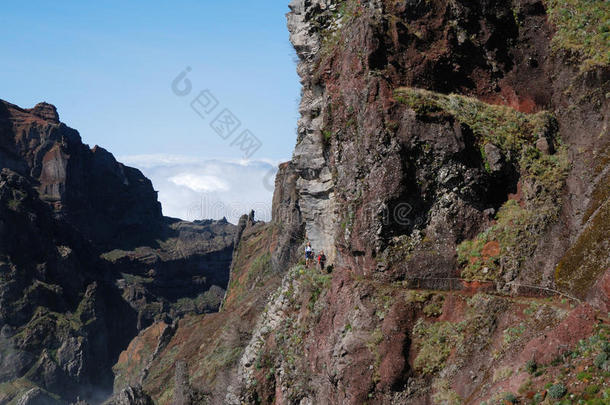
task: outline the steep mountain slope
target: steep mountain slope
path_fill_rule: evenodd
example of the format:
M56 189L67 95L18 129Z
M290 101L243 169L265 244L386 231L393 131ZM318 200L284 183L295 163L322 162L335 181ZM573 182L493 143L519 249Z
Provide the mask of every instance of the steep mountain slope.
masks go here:
M162 217L153 187L138 171L119 164L106 150L84 146L77 132L60 123L55 108L43 103L28 111L2 101L0 108L0 403L60 403L81 397L95 404L115 389L113 404L253 404L390 404L607 403L610 366L610 194L609 135L610 91L610 5L602 0L478 0L292 0L287 21L303 86L297 142L292 161L282 164L276 180L272 223L265 224L245 215L236 228L225 221L186 223ZM300 257L307 239L328 257L329 268L306 267Z
M287 268L297 260L298 248L303 242L304 225L299 214L296 191L296 176L293 165L282 164L275 183L273 220L270 224L254 221L254 213L242 217L238 225L235 251L231 267L231 280L219 314L190 315L171 325L164 322L159 322L142 331L121 355L115 367L115 391L119 392L127 385L141 384L157 403L225 403L228 388L237 380L237 366L270 297L279 287Z
M113 379L111 368L121 352L139 331L160 318L169 322L185 313L203 313L217 310L227 287L236 227L224 221L206 221L190 223L162 217L160 205L150 182L137 170L118 163L111 154L98 147L90 149L82 143L77 132L60 123L55 107L42 103L29 111L0 100L0 362L3 366L0 375L0 403L36 404L41 403L66 403L80 397L96 403L107 398L112 391Z
M276 215L270 226L295 230L263 252L236 252L232 280L257 280L258 267L246 263L256 255L302 251L305 235L316 251L324 250L332 267L325 272L305 267L288 254L271 276L244 288L231 284L227 295L240 304L234 307L229 299L220 314L181 322L165 353L155 356L143 385L160 404L171 402L172 359L178 359L191 377L190 384L205 395L196 401L213 403L322 404L537 403L565 398L600 403L608 399L608 324L610 265L609 174L610 8L605 1L554 0L494 1L292 0L287 22L298 57L303 90L297 142L293 158L278 175L278 184L292 186L276 189L275 209L290 215ZM208 353L222 345L223 362L211 361ZM248 309L243 321L234 320L235 308ZM187 403L189 398L178 395L177 403ZM268 299L262 311L261 294ZM152 328L139 338L156 333Z
M295 275L291 289L304 291L290 302L275 301L268 319L285 319L282 326L263 336L267 343L259 358L270 359L271 378L258 379L244 362L243 397L249 402L278 403L476 403L491 398L493 403L508 390L523 399L528 392L543 392L547 382L569 385L570 392L582 393L570 375L557 376L549 363L588 335L607 340L607 332L594 332L594 326L607 315L607 286L594 285L609 270L607 196L591 198L608 188L608 47L566 50L564 12L599 25L588 28L592 37L604 31L610 11L604 2L477 2L294 2L288 18L293 42L302 61L298 68L304 83L302 117L293 161L299 174L299 204L312 245L329 253L335 265L332 278L307 308L308 280ZM559 289L576 307L572 310L552 301L541 308L538 300L520 300L519 296L545 296ZM547 375L529 379L523 370L527 361L548 365ZM602 311L598 314L582 301L590 295L602 298L589 301ZM591 380L607 377L598 366ZM405 288L432 289L428 292L411 292ZM543 347L545 337L553 343Z

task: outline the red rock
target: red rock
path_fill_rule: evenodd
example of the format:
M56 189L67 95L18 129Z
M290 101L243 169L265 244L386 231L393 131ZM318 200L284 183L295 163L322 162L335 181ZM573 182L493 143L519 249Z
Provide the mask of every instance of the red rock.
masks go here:
M587 337L593 332L596 322L596 312L593 307L587 304L582 304L570 312L566 319L561 322L557 327L546 332L541 336L529 342L520 355L520 360L523 365L528 361L533 359L539 363L547 363L551 361L556 357L575 345L578 341Z

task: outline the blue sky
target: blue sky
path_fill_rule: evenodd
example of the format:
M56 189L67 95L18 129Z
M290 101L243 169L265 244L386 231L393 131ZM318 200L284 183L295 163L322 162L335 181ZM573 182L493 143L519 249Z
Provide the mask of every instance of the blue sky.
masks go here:
M225 162L233 165L245 156L236 146L218 136L208 125L214 117L202 118L193 112L189 103L201 90L209 89L219 102L219 108L229 108L242 123L239 131L249 129L263 144L250 159L276 162L290 158L296 137L295 130L298 113L299 83L285 22L288 0L244 1L227 0L217 1L206 0L165 2L149 1L106 1L94 2L72 1L51 2L47 1L6 2L0 15L0 98L27 108L43 100L57 106L63 122L79 130L85 143L102 146L129 163L136 162L146 173L158 162L168 167L166 156L171 156L174 167L184 158L194 175L209 176L192 168L193 160ZM178 98L171 90L171 82L188 65L192 70L188 77L193 87L192 95ZM197 193L211 188L193 187ZM142 165L142 155L152 157ZM156 187L163 182L153 178Z

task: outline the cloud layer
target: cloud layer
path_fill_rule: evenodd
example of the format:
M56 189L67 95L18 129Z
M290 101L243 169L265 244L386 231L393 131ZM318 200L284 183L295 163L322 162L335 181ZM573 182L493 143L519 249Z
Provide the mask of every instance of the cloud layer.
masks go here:
M278 162L262 160L254 161L222 160L223 159L202 160L187 156L158 154L160 155L141 155L123 156L118 159L127 165L139 168L152 182L159 195L164 215L192 221L203 219L219 219L226 217L231 223L236 223L241 215L255 209L257 219L267 221L271 219L271 206L274 182Z

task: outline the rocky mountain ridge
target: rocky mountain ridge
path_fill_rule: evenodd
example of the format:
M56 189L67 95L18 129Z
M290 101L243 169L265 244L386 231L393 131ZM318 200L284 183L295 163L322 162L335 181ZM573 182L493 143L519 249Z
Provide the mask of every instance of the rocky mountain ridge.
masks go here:
M109 396L113 388L112 368L120 353L140 330L159 320L171 323L186 313L214 312L218 309L228 283L236 227L225 220L189 223L163 217L152 183L137 170L118 163L110 153L97 146L91 149L83 144L78 133L60 122L55 106L42 103L28 110L0 101L0 249L0 323L1 337L0 360L4 367L0 379L0 403L66 403L81 398L96 404Z

